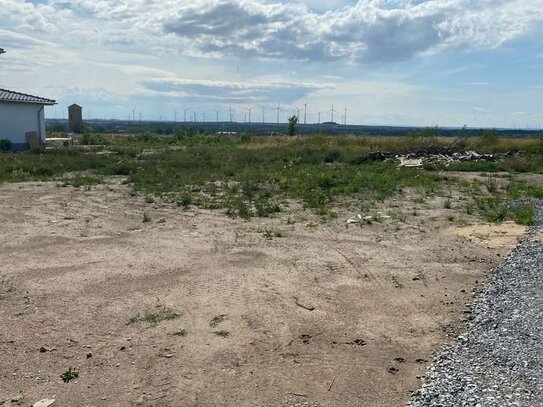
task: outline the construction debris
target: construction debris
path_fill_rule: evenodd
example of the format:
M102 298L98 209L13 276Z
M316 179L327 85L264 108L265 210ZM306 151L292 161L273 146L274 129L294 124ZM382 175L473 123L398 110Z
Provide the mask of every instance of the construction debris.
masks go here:
M384 161L399 160L399 167L421 167L426 164L442 164L447 165L457 162L496 162L502 159L522 155L523 151L513 150L504 153L490 154L481 154L472 150L462 152L456 151L448 147L438 146L428 146L430 147L421 148L410 151L403 154L398 154L391 152L376 151L357 158L352 162L358 164L371 161Z

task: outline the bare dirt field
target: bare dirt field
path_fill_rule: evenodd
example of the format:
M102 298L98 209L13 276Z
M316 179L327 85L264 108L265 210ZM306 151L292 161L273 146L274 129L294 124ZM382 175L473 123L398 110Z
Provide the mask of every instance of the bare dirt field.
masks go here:
M345 220L359 212L339 212L339 217L325 222L295 202L275 218L231 219L219 211L177 208L173 205L144 203L141 197L132 197L118 179L91 189L58 186L54 183L3 184L0 192L0 405L29 405L43 398L56 399L54 406L403 406L409 398L409 390L416 388L432 354L458 330L473 289L514 245L525 228L510 224L459 227L449 214L456 216L454 209L444 209L443 198L435 197L413 209L408 197L387 202L388 208L403 209L407 217L400 222L384 216L378 222L346 225ZM70 367L78 369L79 377L65 384L59 376ZM169 320L152 322L152 315L169 316ZM143 212L149 214L149 222L143 222Z

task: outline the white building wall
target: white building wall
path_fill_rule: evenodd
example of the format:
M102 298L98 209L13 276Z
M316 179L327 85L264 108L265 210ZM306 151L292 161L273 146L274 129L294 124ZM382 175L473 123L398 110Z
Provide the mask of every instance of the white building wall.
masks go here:
M39 104L20 103L0 102L0 139L7 139L11 141L16 149L25 147L26 143L26 133L35 131L44 143L45 141L45 133L44 106Z

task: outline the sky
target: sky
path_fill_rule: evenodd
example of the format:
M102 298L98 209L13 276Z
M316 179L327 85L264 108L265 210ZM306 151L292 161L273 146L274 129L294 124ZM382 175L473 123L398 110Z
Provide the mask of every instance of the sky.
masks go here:
M234 121L270 122L284 121L300 109L301 122L307 108L307 124L331 120L348 124L520 128L543 128L543 0L328 0L322 1L242 0L0 0L0 47L7 51L0 56L0 87L54 99L59 105L46 108L46 117L66 118L66 107L74 102L83 106L84 118L154 120L230 120L230 108Z

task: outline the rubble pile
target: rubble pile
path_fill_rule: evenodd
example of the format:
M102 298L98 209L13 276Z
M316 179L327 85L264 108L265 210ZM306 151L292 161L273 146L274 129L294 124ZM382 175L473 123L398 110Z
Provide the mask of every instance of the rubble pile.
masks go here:
M437 146L430 146L428 147L416 149L402 154L386 151L380 151L372 152L364 156L359 157L354 160L354 164L373 161L382 161L399 160L400 166L411 167L419 167L428 164L442 164L447 165L457 162L496 162L503 159L522 155L524 153L519 150L512 150L504 153L486 154L481 154L472 150L462 152L458 151L452 151L450 148Z

